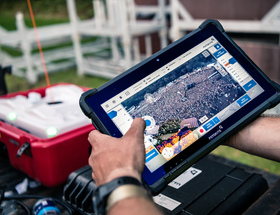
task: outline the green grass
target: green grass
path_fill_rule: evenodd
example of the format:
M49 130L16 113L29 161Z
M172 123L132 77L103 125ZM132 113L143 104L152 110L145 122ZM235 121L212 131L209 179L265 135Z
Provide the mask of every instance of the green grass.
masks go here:
M16 30L16 19L15 17L16 13L3 11L2 13L0 9L0 25L4 28L9 31ZM39 16L40 17L35 17L36 25L37 27L56 24L62 23L65 23L69 21L69 19L67 18L57 18L47 19L43 17ZM30 28L32 28L33 27L31 19L29 15L29 14L25 15L24 16L24 21L26 26Z
M275 174L280 175L280 163L263 158L249 154L227 146L221 145L211 153L234 161L239 162L246 165L255 167L266 171Z
M45 0L39 1L31 0L32 9L35 19L37 26L41 26L54 24L67 22L69 21L66 0ZM25 22L28 27L32 27L32 23L28 7L26 0L19 1L17 0L0 0L0 25L8 30L16 30L16 22L15 15L18 11L23 13L24 15ZM87 19L92 17L93 13L92 0L85 0L81 1L75 1L78 15L80 19Z
M100 86L108 81L108 79L90 76L78 76L76 70L77 69L69 69L71 70L67 70L49 74L50 83L52 84L61 83L69 83L76 84L80 86L90 87L91 88L95 88ZM39 76L39 81L35 84L34 85L30 85L25 78L22 78L11 75L6 75L6 82L8 90L9 93L16 92L23 90L26 90L39 87L47 86L46 80L44 76L40 77Z

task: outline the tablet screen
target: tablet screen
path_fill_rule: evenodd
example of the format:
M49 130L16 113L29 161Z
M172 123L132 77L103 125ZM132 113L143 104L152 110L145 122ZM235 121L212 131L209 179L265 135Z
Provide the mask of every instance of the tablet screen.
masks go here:
M125 134L129 128L134 118L141 117L146 121L145 139L146 157L146 166L150 172L154 172L160 167L193 144L199 139L209 132L215 127L219 126L226 119L263 92L265 91L257 82L237 61L213 35L206 39L191 49L180 55L160 68L150 74L101 104L101 106L122 134ZM212 139L219 134L214 133Z

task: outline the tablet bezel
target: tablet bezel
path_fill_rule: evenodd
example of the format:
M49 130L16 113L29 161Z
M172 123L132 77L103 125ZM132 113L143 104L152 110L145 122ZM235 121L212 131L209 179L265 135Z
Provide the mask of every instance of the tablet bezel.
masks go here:
M266 109L278 102L278 93L267 76L251 61L248 57L225 33L219 22L212 20L207 20L199 28L150 57L104 85L94 90L86 92L81 98L80 105L85 114L92 119L95 127L104 133L117 137L122 137L121 133L100 105L153 72L208 38L213 35L221 44L238 62L265 91L255 98L235 113L221 123L223 130L221 134L216 138L209 140L208 138L217 131L218 127L216 126L208 133L198 140L193 144L152 173L145 167L143 174L144 181L154 194L159 192L165 185L203 156L210 152L236 131L246 125Z

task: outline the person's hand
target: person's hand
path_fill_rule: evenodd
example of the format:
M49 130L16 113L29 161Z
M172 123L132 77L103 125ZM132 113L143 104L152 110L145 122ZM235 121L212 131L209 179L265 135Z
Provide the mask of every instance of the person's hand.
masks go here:
M90 132L88 139L92 146L92 150L91 154L89 158L89 164L93 171L92 176L98 186L108 182L116 178L123 176L131 176L141 180L141 175L144 168L145 158L144 136L144 132L146 125L144 120L140 118L136 118L133 122L130 129L127 132L122 138L116 138L103 134L96 130Z

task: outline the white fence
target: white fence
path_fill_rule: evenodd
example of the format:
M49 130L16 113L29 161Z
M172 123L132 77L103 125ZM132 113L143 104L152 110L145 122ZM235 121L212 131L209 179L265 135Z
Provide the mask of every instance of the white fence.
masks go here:
M16 13L16 20L17 30L13 31L7 31L0 27L0 45L9 47L14 49L21 53L19 56L12 56L0 49L0 63L2 66L13 65L13 74L17 76L24 77L31 83L35 83L39 76L43 74L43 68L41 59L39 53L33 51L38 49L35 34L33 28L28 28L25 26L22 13ZM38 27L38 34L42 47L46 48L60 45L59 48L55 48L48 51L44 51L44 57L48 72L52 72L71 67L76 65L75 54L74 50L71 44L72 42L71 35L72 31L70 23L65 23L42 27ZM101 38L95 42L86 44L81 50L85 53L91 53L98 52L106 47L107 41ZM61 48L62 45L67 43L70 45ZM82 26L86 25L85 21Z

